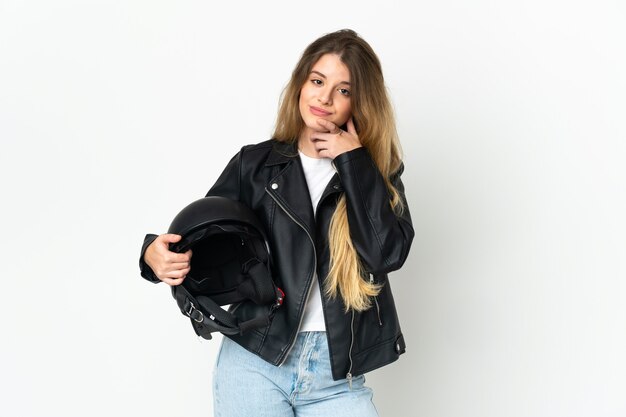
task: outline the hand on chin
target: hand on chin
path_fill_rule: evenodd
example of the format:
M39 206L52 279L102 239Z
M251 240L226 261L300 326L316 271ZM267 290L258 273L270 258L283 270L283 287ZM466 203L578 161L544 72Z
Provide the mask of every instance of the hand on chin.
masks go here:
M302 136L299 144L301 150L305 155L320 158L328 158L332 159L341 154L362 146L360 142L352 119L347 120L347 131L343 130L336 124L324 119L317 119L319 129L313 129L309 127L308 131Z

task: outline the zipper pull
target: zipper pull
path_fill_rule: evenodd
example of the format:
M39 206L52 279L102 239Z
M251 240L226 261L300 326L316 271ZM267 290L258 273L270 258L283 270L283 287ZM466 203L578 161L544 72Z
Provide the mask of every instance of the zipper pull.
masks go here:
M348 380L349 389L352 390L352 375L349 371L346 375L346 379Z

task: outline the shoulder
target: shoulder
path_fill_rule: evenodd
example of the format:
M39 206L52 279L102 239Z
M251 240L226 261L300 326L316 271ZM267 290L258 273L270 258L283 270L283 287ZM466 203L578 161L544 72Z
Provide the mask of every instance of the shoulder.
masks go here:
M251 168L259 166L263 166L270 155L277 141L270 139L254 144L248 144L242 147L236 156L241 165Z
M275 139L270 139L255 144L251 144L243 146L237 155L242 164L251 165L274 165L278 160L282 161L286 157L288 158L297 155L297 149L293 143L279 141Z
M274 139L270 139L261 142L252 144L248 144L242 147L239 154L253 155L258 154L268 153L275 147L278 142Z

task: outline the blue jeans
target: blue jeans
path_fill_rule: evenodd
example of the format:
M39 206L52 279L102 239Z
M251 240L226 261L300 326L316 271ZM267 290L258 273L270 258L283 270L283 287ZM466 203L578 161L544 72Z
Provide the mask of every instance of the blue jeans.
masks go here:
M331 374L329 354L325 332L301 332L286 360L281 366L274 366L248 351L224 336L216 363L213 380L214 412L215 417L285 417L334 416L379 417L372 400L372 390L364 385L365 379L363 375L353 378L351 389L346 379L334 381Z

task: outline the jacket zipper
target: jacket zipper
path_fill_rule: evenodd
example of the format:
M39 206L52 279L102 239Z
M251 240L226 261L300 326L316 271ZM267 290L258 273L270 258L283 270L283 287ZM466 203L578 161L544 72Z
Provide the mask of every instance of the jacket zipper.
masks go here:
M376 296L373 297L377 311L377 315L379 326L383 327L382 319L381 321L381 316L379 304ZM369 280L371 284L374 284L374 278L370 273L370 278Z
M311 236L306 228L292 216L282 204L273 196L269 190L265 186L265 190L276 203L290 218L295 223L304 230L312 244L313 249L314 253L314 267L312 277L314 274L317 269L317 256L316 251L315 244ZM279 363L278 366L281 366L286 360L289 354L293 347L295 341L295 337L291 339L288 349ZM306 308L312 287L312 283L309 284L302 312L306 311ZM299 320L298 329L300 328L305 314L302 314ZM297 338L298 331L294 332Z
M346 375L346 379L347 379L349 385L349 389L352 390L352 380L353 376L351 372L352 372L353 363L352 356L352 352L354 341L354 319L355 315L354 310L352 310L351 323L350 330L351 328L351 339L349 353L348 357L349 359L349 369Z

